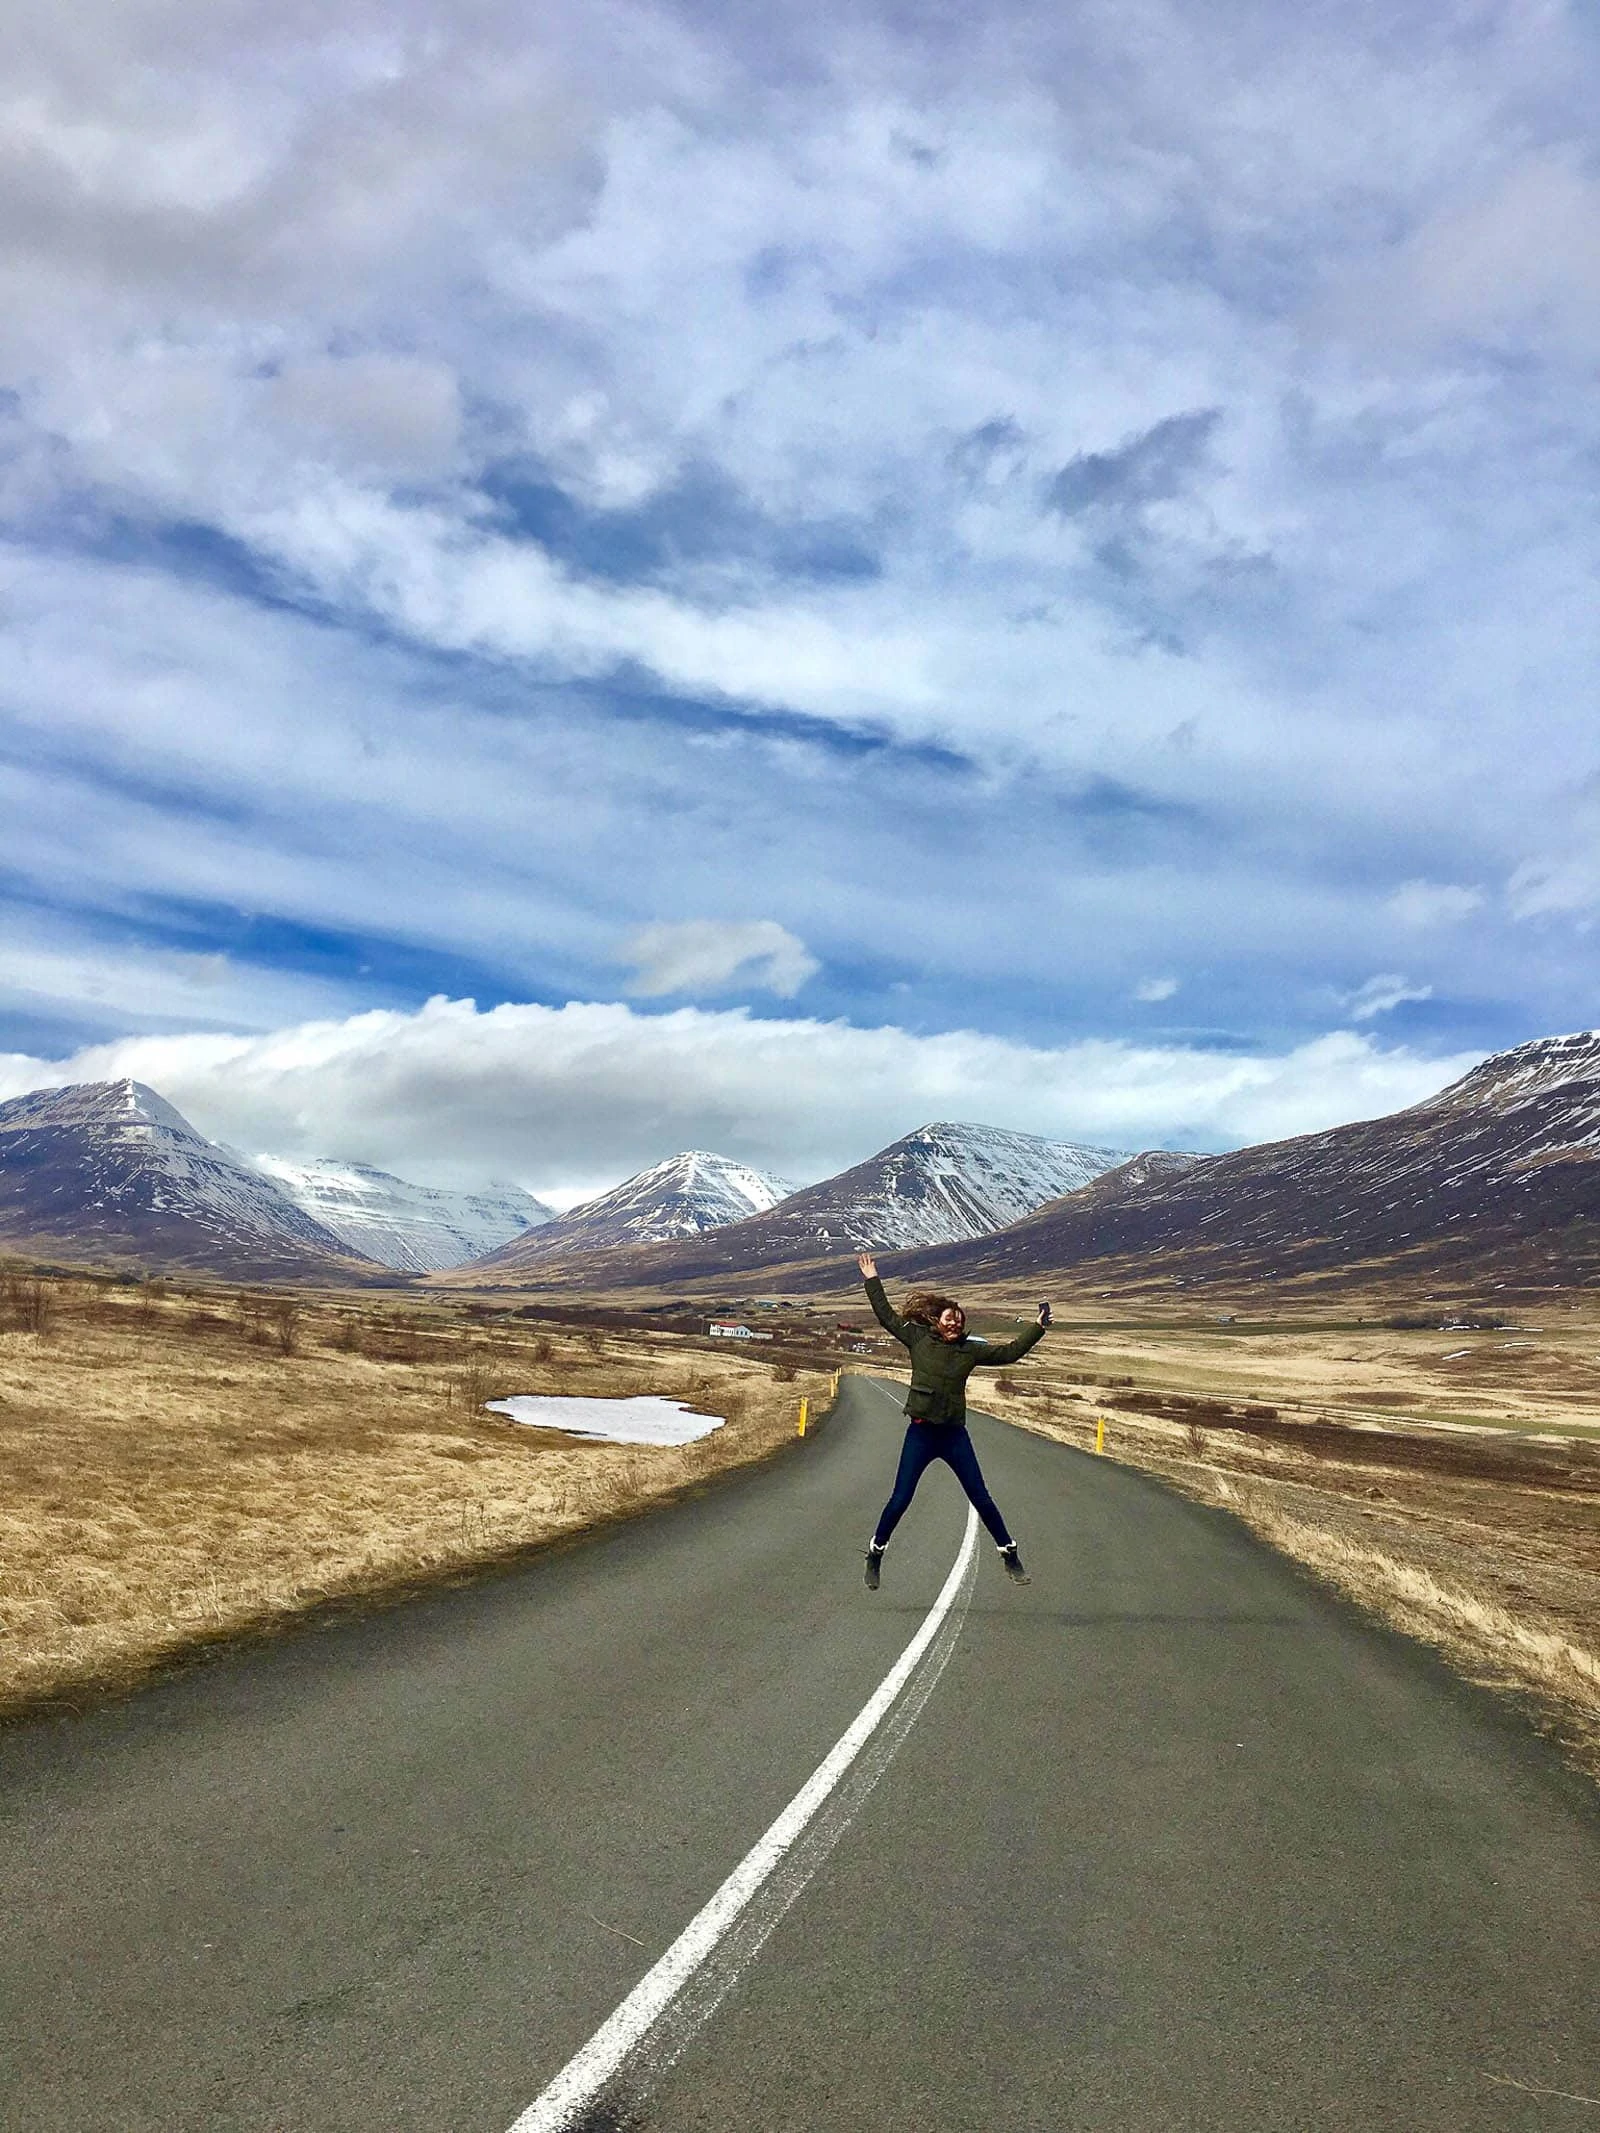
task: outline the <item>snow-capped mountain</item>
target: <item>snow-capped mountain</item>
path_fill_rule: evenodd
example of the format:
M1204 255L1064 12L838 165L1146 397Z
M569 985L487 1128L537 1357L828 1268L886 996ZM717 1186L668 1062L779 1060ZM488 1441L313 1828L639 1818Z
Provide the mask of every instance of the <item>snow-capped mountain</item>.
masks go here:
M845 1172L793 1193L769 1209L696 1238L649 1247L607 1248L603 1259L574 1260L561 1278L608 1285L669 1284L852 1253L863 1248L895 1250L982 1236L1127 1160L1124 1152L1065 1143L981 1125L938 1123L921 1127ZM554 1278L556 1257L539 1249L550 1232L511 1249L531 1280ZM500 1253L492 1263L498 1278L510 1255Z
M941 1122L921 1126L855 1167L796 1194L769 1218L769 1226L810 1247L808 1254L875 1249L901 1250L983 1236L1016 1220L1051 1199L1082 1186L1127 1159L1127 1152L1060 1142L984 1125Z
M717 1154L697 1150L683 1152L632 1177L611 1190L484 1257L478 1264L499 1274L583 1253L694 1237L772 1208L795 1190L789 1182Z
M425 1272L447 1269L484 1254L554 1219L551 1209L516 1186L504 1185L473 1193L429 1188L365 1165L326 1159L300 1161L261 1153L248 1159L254 1168L275 1182L303 1211L352 1250L399 1271Z
M1116 1259L1122 1275L1284 1275L1383 1261L1392 1272L1496 1274L1567 1285L1600 1274L1600 1032L1530 1041L1490 1058L1432 1098L1386 1117L1205 1159L1174 1174L1106 1179L980 1243L924 1255L904 1271L934 1280L1009 1280Z
M75 1258L101 1257L159 1268L201 1268L242 1278L336 1278L358 1272L348 1245L298 1206L278 1185L199 1133L172 1105L142 1083L130 1079L34 1091L0 1105L0 1237Z

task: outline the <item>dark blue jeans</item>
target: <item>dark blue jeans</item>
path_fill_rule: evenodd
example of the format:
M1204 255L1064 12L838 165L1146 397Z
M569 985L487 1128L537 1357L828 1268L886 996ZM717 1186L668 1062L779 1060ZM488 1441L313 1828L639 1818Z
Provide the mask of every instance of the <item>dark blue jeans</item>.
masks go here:
M875 1547L884 1547L910 1503L926 1469L933 1461L943 1459L950 1467L996 1543L1003 1548L1012 1544L1003 1518L985 1484L967 1426L936 1425L913 1420L907 1428L893 1491L882 1513L873 1538Z

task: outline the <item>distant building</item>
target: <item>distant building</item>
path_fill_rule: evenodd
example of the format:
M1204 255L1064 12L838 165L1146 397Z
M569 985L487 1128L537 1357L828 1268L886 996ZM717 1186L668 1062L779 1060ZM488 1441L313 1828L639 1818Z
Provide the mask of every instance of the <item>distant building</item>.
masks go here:
M713 1337L750 1340L770 1340L774 1337L769 1333L757 1332L740 1322L713 1320L708 1323L708 1334Z

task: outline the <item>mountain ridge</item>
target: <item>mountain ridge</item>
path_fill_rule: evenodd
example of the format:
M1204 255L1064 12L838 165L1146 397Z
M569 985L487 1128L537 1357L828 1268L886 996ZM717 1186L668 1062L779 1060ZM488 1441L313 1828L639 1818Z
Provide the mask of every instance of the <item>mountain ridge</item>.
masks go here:
M772 1174L706 1150L687 1150L648 1168L527 1235L521 1236L471 1262L475 1268L511 1272L579 1254L686 1239L760 1213L788 1198L797 1188Z
M201 1134L165 1097L129 1076L118 1080L34 1090L0 1105L0 1241L150 1266L223 1272L247 1279L349 1280L375 1276L380 1270L313 1219L271 1180Z
M750 1274L867 1249L902 1250L919 1242L985 1235L1019 1214L1128 1160L1127 1153L968 1123L936 1121L913 1130L855 1166L793 1193L770 1209L686 1240L572 1252L564 1256L535 1247L510 1267L505 1253L456 1271L455 1278L515 1286L519 1272L530 1286L582 1287L667 1285Z
M423 1186L373 1166L331 1158L296 1159L258 1153L241 1158L278 1185L309 1216L341 1240L342 1245L398 1272L429 1273L460 1265L556 1219L551 1209L518 1186L504 1185L471 1192Z
M1600 1276L1600 1032L1534 1039L1490 1057L1429 1098L1385 1116L1213 1156L1183 1172L1074 1195L977 1244L914 1255L902 1268L908 1278L1031 1282L1097 1265L1180 1279L1296 1277L1364 1266L1567 1284Z

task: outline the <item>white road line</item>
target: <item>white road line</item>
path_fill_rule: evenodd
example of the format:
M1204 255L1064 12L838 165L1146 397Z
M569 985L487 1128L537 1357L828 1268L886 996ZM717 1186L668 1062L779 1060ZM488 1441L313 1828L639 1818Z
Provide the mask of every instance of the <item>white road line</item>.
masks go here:
M816 1771L657 1963L532 2104L516 2120L507 2133L562 2133L640 2046L781 1865L833 1794L915 1675L969 1579L976 1552L977 1517L970 1507L963 1540L955 1563L935 1603L896 1664ZM807 1877L803 1873L772 1912L744 1959L753 1954ZM918 1710L954 1640L952 1636L935 1655L936 1671L920 1685L924 1693L915 1699Z

